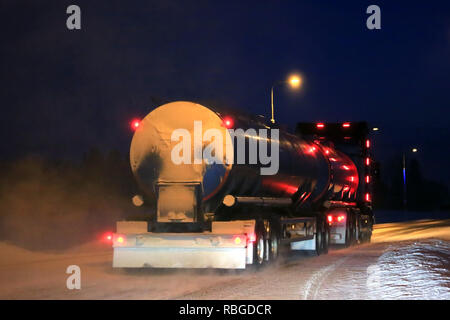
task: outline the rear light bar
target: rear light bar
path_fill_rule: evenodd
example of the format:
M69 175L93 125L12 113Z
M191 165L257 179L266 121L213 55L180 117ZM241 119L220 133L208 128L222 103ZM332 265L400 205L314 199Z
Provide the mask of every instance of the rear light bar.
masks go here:
M336 223L340 223L345 221L346 217L345 215L341 214L336 216L336 215L329 214L328 216L327 214L327 220L330 225L334 222Z

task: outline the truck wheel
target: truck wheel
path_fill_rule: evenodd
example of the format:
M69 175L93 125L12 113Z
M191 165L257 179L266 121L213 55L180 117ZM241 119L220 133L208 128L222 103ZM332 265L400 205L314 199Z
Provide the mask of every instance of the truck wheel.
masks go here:
M321 222L318 222L317 224L317 228L315 237L316 239L315 253L318 257L322 252L323 248L322 249L323 243L323 238L322 240L323 232L323 227Z
M255 229L256 239L253 246L253 264L256 266L260 266L264 263L266 242L265 238L264 225L258 224L257 222L257 225Z
M270 234L269 241L269 261L273 262L277 260L279 255L279 247L280 243L279 232L277 227L275 224L271 224Z
M269 256L269 260L270 262L275 261L277 260L279 256L280 244L280 240L281 228L280 223L278 219L271 219L269 222L269 233L267 249L267 253Z
M351 244L354 245L358 244L357 243L357 225L356 216L354 215L352 215L352 240Z
M348 213L347 218L345 233L345 247L349 247L351 244L352 229L351 226L350 216Z
M322 253L327 254L329 249L330 237L330 229L326 223L324 223L323 242L323 248Z
M364 238L364 242L366 243L370 243L371 241L372 232L368 232L368 234L367 232Z

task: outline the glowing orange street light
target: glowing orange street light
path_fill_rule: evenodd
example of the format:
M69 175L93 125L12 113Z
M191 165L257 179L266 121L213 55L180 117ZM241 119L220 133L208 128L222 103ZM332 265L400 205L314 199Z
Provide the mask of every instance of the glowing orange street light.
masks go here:
M301 78L297 75L291 75L288 80L288 82L292 88L296 88L300 87L301 83Z
M295 75L288 76L290 77L285 81L279 81L274 83L271 88L271 122L275 124L274 113L274 102L273 95L274 87L279 84L281 84L288 83L293 89L297 89L301 86L302 82L302 78L298 75L293 74Z

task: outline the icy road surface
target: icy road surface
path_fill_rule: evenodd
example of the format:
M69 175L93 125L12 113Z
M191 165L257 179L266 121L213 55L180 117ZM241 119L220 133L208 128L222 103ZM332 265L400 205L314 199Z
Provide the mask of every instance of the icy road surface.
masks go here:
M327 255L312 257L296 254L275 265L266 268L261 271L227 272L211 270L115 270L111 268L112 250L104 245L90 244L62 253L30 252L6 243L0 243L0 299L7 299L450 299L450 220L423 220L419 221L376 225L372 243L344 249L335 248ZM81 290L67 290L66 285L66 268L70 265L78 265L81 269Z

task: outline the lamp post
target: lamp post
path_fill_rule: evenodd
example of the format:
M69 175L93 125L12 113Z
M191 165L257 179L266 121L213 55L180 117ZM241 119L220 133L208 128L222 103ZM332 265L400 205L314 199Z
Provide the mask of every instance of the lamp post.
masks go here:
M278 85L288 83L292 88L296 89L300 87L302 83L302 80L300 76L296 75L291 75L287 80L283 81L278 81L273 84L271 88L271 121L274 125L275 121L274 116L274 87Z
M403 180L403 207L404 211L407 211L407 194L406 175L406 152L403 152L402 155L402 162ZM417 153L419 149L415 148L411 148L410 152Z

